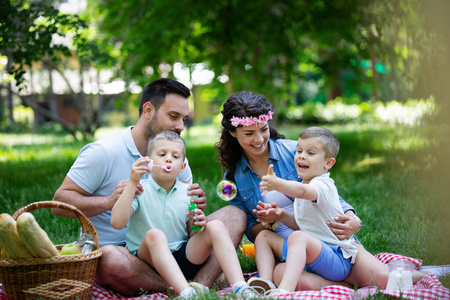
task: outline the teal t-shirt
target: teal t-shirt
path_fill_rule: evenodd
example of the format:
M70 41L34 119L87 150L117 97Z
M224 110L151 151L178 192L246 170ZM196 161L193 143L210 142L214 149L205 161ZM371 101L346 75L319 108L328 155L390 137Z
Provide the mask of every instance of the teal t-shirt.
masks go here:
M188 239L187 224L189 218L187 215L191 197L187 195L187 184L177 180L171 191L167 194L166 190L158 185L150 175L147 181L143 183L144 188L144 192L132 201L132 206L134 211L128 223L128 227L126 233L126 247L131 253L135 253L138 249L147 231L151 229L158 229L164 232L169 243L169 247L172 252L178 250L184 242Z
M67 175L72 181L87 192L94 196L108 196L113 192L117 184L121 181L129 179L132 164L141 156L134 142L131 131L132 127L129 127L124 130L107 136L85 146L81 149L76 160L69 171ZM107 244L121 245L125 245L125 239L126 227L121 230L116 230L110 225L111 214L110 210L89 218L96 230L98 237L100 246ZM192 172L187 163L186 170L177 177L181 180L185 180L189 183L192 183ZM144 174L142 181L144 181L148 178L148 174ZM92 202L92 206L97 205Z

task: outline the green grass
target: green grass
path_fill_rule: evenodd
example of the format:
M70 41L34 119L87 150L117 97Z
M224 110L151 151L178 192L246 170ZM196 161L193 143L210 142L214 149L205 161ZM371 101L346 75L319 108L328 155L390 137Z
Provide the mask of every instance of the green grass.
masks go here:
M444 125L412 128L359 125L345 125L328 127L340 138L341 146L336 165L331 169L331 175L335 179L340 195L355 207L364 224L357 237L371 253L390 252L423 259L423 265L435 265L450 264L450 203L449 198L450 161L450 142L449 127ZM85 142L74 142L70 137L58 136L7 135L3 133L0 137L0 212L12 214L19 208L33 202L51 199ZM199 183L206 192L208 200L207 214L228 204L217 197L215 190L223 171L217 161L213 145L218 139L218 130L212 127L193 127L185 138L188 146L187 153L195 181ZM36 218L55 244L67 243L76 239L79 228L78 221L53 216L49 210L36 211ZM289 138L296 139L303 126L278 128ZM254 261L241 260L245 272L254 271ZM440 278L445 286L450 287L450 277ZM97 137L107 134L112 130L99 130Z

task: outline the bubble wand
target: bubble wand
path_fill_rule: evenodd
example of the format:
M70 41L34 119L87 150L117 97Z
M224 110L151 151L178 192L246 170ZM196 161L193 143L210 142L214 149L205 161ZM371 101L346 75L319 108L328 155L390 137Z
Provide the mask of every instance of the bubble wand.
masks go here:
M154 164L152 159L149 163L146 163L146 166L150 168L150 172L151 171L153 167L159 167L168 172L172 171L173 167L174 166L170 163L166 164Z

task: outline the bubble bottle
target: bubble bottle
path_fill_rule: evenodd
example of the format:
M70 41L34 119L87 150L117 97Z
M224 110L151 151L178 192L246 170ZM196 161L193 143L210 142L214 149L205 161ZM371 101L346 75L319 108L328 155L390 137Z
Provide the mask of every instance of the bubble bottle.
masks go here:
M196 203L190 203L188 206L189 212L191 219L193 219L195 215L195 209L197 209L197 207ZM201 228L202 227L198 225L194 225L194 222L192 222L191 231L199 231Z

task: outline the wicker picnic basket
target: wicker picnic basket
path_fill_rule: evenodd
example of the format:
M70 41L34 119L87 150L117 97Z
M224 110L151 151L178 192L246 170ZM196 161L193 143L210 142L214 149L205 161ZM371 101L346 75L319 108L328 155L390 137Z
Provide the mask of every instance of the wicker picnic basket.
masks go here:
M74 255L61 255L48 258L32 258L22 259L0 258L0 278L5 294L12 299L16 300L29 299L91 299L91 295L97 267L98 260L102 253L98 243L98 238L94 227L87 217L79 210L75 207L61 202L53 201L43 201L30 204L17 210L12 217L15 219L24 212L28 212L36 209L47 208L59 208L68 210L76 214L81 225L82 232L92 235L97 246L95 250L89 253L78 254ZM56 249L60 250L63 245L58 245Z

